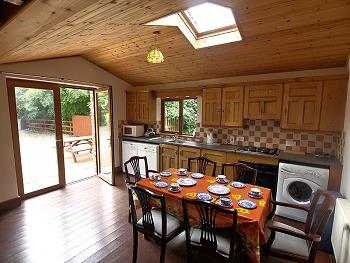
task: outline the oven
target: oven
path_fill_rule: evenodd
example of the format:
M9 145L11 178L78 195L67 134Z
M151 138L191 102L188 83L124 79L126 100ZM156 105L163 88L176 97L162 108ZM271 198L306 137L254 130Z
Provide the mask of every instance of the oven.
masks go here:
M257 170L257 176L256 185L268 188L272 191L273 196L274 200L276 196L277 182L278 171L278 167L277 165L265 164L256 163L248 161L239 160L239 162L248 165L248 166ZM245 176L245 177L247 181L251 181L253 176L252 172L248 172Z

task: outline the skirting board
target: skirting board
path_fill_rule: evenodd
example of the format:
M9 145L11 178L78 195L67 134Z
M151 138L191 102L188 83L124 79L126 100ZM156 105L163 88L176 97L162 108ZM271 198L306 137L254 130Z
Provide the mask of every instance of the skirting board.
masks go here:
M11 199L0 203L0 213L2 213L15 208L21 205L21 199L20 197L16 197L16 198Z

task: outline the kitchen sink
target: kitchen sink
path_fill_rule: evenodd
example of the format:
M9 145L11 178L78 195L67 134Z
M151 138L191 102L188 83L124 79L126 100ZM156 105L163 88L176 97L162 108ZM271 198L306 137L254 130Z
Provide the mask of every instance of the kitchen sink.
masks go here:
M175 143L182 144L188 142L188 141L180 139L168 139L170 140L166 140L166 142Z

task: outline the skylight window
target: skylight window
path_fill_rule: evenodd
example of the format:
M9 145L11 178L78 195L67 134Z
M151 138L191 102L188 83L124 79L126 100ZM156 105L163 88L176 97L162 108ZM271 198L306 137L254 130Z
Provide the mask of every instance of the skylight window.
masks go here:
M219 45L242 40L242 38L238 28L231 8L208 2L194 6L180 12L168 15L168 16L146 23L146 25L155 26L177 26L192 45L196 49Z
M187 16L191 23L195 28L198 33L204 33L209 31L216 30L232 26L235 26L236 23L232 12L230 8L225 7L211 3L205 3L192 7L184 11L185 15Z

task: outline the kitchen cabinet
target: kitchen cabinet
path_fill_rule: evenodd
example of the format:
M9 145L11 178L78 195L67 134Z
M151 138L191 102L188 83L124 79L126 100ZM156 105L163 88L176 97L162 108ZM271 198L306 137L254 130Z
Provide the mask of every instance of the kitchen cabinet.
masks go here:
M222 106L221 125L224 126L243 126L243 108L244 88L239 86L237 87L226 87L222 89Z
M128 91L126 95L126 103L127 101L126 110L126 115L127 121L131 122L140 123L152 123L156 121L156 102L155 98L154 93L147 91Z
M319 127L322 95L323 83L322 81L304 82L289 83L285 84L284 92L283 109L282 117L281 122L281 127L285 129L319 130Z
M204 149L202 149L201 154L204 157L208 159L217 163L215 174L216 176L220 174L221 172L221 170L222 164L226 162L226 152L216 151ZM209 175L211 175L213 170L213 166L209 164L206 170L206 174Z
M160 144L160 151L159 157L160 171L163 171L169 168L178 168L178 146L176 145Z
M319 130L323 131L334 132L340 132L343 130L345 114L345 110L347 94L347 87L348 79L337 79L333 80L325 80L323 87L323 94Z
M206 88L208 89L203 89L202 111L202 124L205 126L218 126L220 125L221 117L221 99L222 89L220 88Z
M185 147L181 147L180 145L179 149L179 153L178 158L179 168L186 168L187 170L188 164L188 158L191 158L200 157L200 154L201 150L197 148ZM196 163L197 162L192 162L191 167L193 171L195 171L197 170Z
M203 100L202 104L203 124L205 126L231 126L231 127L243 125L243 106L244 90L243 86L239 86L235 87L215 88L208 88L203 90Z
M249 119L260 119L279 120L281 116L283 85L281 84L269 84L267 85L254 85L245 87L244 108L244 118Z

